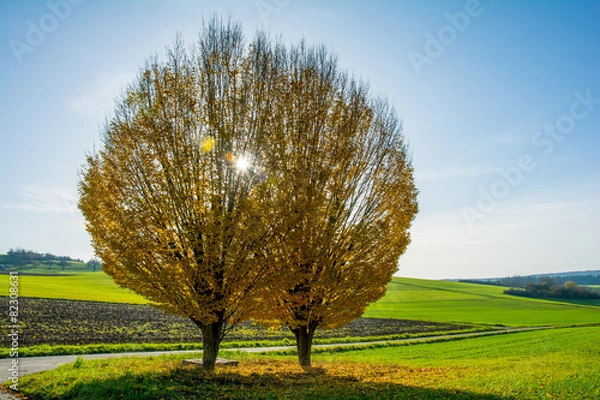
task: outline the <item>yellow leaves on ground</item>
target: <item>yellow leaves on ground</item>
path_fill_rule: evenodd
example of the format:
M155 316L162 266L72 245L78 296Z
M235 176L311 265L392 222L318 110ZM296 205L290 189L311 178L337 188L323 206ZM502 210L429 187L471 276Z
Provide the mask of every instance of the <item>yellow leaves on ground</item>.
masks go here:
M436 386L443 381L450 368L434 367L409 367L394 365L346 363L316 364L314 368L305 369L299 366L296 362L267 359L245 361L234 367L221 367L215 372L214 377L224 383L236 381L248 387L275 384L279 386L308 386L331 387L352 385L357 387L363 384L388 384L408 386L423 387L430 385ZM184 367L192 369L197 367Z
M216 371L214 375L226 381L234 376L238 379L253 379L259 381L265 377L285 381L290 384L303 383L311 383L323 385L333 384L340 381L359 383L392 383L412 386L421 385L425 382L441 382L450 369L441 367L410 367L395 365L348 363L339 363L317 364L311 368L305 369L292 360L288 361L268 359L246 360L234 367L222 367ZM185 368L198 368L185 366Z

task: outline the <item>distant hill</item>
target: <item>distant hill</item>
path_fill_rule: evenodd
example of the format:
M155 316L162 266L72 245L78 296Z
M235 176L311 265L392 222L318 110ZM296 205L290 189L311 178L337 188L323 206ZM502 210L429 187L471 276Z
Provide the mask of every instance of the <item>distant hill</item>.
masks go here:
M473 279L459 280L462 282L468 282L501 286L506 286L516 288L524 288L526 285L538 283L544 279L550 279L557 285L562 285L568 281L572 281L579 285L600 285L600 270L588 270L584 271L576 271L541 274L537 274L521 276L516 276L497 278Z

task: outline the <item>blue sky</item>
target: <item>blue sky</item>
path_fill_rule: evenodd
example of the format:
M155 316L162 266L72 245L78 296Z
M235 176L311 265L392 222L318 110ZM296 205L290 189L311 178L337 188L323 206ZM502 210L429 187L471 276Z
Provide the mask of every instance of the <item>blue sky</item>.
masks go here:
M94 256L77 207L77 172L85 157L99 142L99 127L110 114L114 99L150 54L161 53L180 31L188 42L194 41L205 17L231 14L241 21L248 38L260 27L293 43L303 37L313 43L324 43L339 56L340 63L353 74L369 81L373 93L387 97L403 120L405 135L412 149L421 209L412 229L413 242L400 261L399 275L430 278L464 278L592 269L600 269L600 1L330 1L304 0L212 1L100 1L84 0L0 1L0 243L0 253L16 247L88 259Z

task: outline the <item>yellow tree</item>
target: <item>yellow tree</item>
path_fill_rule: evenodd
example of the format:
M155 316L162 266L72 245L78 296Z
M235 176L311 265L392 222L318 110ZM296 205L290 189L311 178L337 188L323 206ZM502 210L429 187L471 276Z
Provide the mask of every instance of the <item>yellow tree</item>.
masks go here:
M277 74L272 72L272 49L262 34L245 46L240 26L231 22L223 23L215 17L204 29L196 46L188 50L178 38L163 61L156 57L147 62L137 78L125 91L103 133L103 146L96 154L89 156L82 172L79 206L85 217L95 252L102 260L104 270L119 284L146 296L155 306L190 319L201 329L203 336L203 367L208 370L213 370L223 335L237 323L250 317L256 305L257 290L272 284L267 264L260 261L275 230L269 207L264 206L262 192L267 183L257 165L261 164L269 130L270 101Z
M88 157L80 185L80 208L86 218L94 249L103 262L103 268L119 284L144 295L158 307L191 319L203 331L203 368L213 370L222 338L236 323L248 319L288 325L296 335L301 365L310 365L310 349L315 328L337 326L360 316L367 304L381 297L408 242L408 229L417 209L412 170L397 118L386 102L371 99L365 87L338 71L335 60L323 49L309 49L303 44L289 49L279 42L273 46L261 32L246 46L239 25L214 18L201 34L197 47L187 51L178 39L165 60L152 59L124 93L104 131L104 145L98 153Z
M299 361L302 366L309 366L312 340L317 327L328 328L338 327L362 315L367 305L382 296L409 241L408 230L418 209L412 167L403 139L401 125L391 107L384 101L371 98L366 87L338 70L335 59L323 48L309 48L302 44L286 53L285 78L280 84L275 106L273 141L279 145L269 148L269 158L272 203L286 229L269 245L269 263L277 269L280 285L266 289L264 296L267 307L261 318L262 322L287 325L296 336Z

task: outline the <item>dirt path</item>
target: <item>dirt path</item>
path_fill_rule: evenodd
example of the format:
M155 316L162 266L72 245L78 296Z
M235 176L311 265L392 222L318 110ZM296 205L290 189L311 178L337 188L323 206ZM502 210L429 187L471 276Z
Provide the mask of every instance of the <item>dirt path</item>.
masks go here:
M0 393L0 400L18 400L18 398L13 396L12 394L6 393Z

